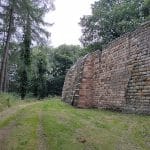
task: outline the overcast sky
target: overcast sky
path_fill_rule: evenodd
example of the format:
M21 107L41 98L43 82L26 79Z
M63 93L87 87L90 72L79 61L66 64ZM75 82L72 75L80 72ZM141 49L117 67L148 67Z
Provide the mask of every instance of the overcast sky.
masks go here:
M52 33L51 42L52 42L51 45L55 47L60 45L63 44L71 44L78 45L80 44L79 39L81 35L81 28L78 24L80 20L80 19L83 15L87 15L91 14L91 4L94 3L95 0L55 0L55 2L54 3L56 8L55 11L51 12L47 15L45 19L49 22L54 23L53 27L48 28L48 30Z

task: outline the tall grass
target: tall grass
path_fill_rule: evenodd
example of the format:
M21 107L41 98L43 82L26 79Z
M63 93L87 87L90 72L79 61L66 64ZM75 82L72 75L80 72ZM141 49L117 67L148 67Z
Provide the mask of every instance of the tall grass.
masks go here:
M7 108L12 106L15 105L20 102L20 99L18 95L14 94L10 93L12 94L6 93L1 93L0 96L0 112Z

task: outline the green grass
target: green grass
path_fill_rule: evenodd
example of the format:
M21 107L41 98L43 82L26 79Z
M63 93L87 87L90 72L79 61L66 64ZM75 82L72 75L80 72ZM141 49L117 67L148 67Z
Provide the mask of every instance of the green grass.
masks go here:
M6 93L1 93L0 96L0 112L6 109L7 108L17 104L21 102L22 101L18 99L20 98L16 95L14 95Z
M36 102L37 100L38 99L32 98L31 97L24 99L26 100L21 100L20 96L16 94L2 93L0 93L0 112L1 112L7 109L7 108L11 108L10 107L18 105L32 102Z
M33 105L28 106L15 115L15 119L16 125L12 132L7 140L8 149L19 150L34 150L38 149L38 144L40 140L38 134L38 128L40 123L43 130L43 135L45 139L45 143L48 145L49 149L56 150L138 150L150 150L150 117L148 116L137 115L129 114L122 114L120 113L101 110L91 109L80 109L74 108L66 104L55 98L53 99L42 101Z
M37 141L38 141L37 134L37 129L39 121L37 112L38 108L37 109L33 106L29 106L29 107L22 110L18 115L16 119L16 126L14 128L13 132L11 133L11 137L9 137L8 142L8 149L19 150L32 150L36 149Z
M96 149L100 150L100 149L104 150L123 149L134 149L138 148L147 150L150 149L150 139L148 139L150 135L150 117L146 116L128 115L106 111L96 110L75 109L65 104L58 101L58 102L52 101L54 102L48 102L43 104L43 125L46 133L49 140L49 144L51 145L52 149L61 150L70 149L74 150L79 149ZM83 144L82 141L86 141Z

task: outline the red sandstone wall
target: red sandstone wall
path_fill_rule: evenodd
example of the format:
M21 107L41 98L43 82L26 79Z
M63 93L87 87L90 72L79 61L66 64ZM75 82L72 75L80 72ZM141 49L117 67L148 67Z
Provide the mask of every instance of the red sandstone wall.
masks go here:
M143 25L133 32L132 33L128 33L114 41L104 50L101 52L97 51L86 56L82 60L82 64L80 60L75 66L76 69L68 75L67 74L63 90L63 94L69 96L68 101L75 101L76 106L85 108L88 107L96 107L114 109L119 109L133 112L150 113L150 22ZM75 94L70 97L71 92ZM66 101L64 96L62 99ZM68 93L66 92L71 91Z
M93 63L94 57L92 55L88 55L85 60L84 65L83 73L82 74L82 78L80 86L79 95L80 99L78 105L78 107L90 107L92 106L93 96L92 90L93 88L93 69L94 65Z
M123 107L124 104L126 99L125 100L125 95L126 89L128 82L130 76L128 71L126 62L127 62L129 44L128 41L128 35L123 38L118 39L103 51L100 57L100 59L96 58L95 62L94 77L94 84L93 82L94 88L94 92L93 99L97 102L97 106L99 107L106 108L112 108L114 109Z
M130 33L129 47L128 52L127 69L129 70L130 76L129 81L128 79L127 91L125 96L126 98L126 109L131 111L138 112L150 113L150 22L148 23L147 23L137 30L131 34Z

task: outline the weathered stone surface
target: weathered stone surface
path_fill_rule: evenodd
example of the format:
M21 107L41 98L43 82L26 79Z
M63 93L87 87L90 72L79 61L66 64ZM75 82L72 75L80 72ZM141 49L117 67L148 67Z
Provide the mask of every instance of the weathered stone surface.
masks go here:
M84 58L79 60L67 73L63 89L62 98L64 101L78 107L85 108L89 108L94 107L99 108L114 109L118 109L123 111L139 113L145 113L150 114L150 22L147 22L133 32L128 33L109 44L102 52L98 51L88 54Z

